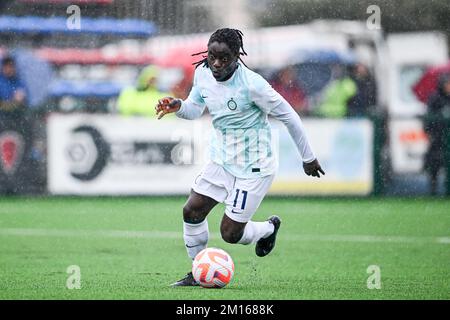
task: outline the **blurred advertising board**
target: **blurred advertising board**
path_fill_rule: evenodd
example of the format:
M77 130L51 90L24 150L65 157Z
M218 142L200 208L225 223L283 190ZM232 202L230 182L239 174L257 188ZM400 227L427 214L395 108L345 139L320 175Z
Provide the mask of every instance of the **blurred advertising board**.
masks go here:
M421 120L416 118L410 118L406 119L392 119L389 123L390 147L390 152L392 159L392 168L395 174L411 174L420 173L423 169L423 165L424 157L428 147L428 138L423 129L423 125Z
M50 193L57 194L112 195L167 194L183 194L189 191L191 183L201 169L201 161L193 161L194 150L202 150L202 143L194 146L195 142L190 140L198 126L194 126L195 122L182 121L174 119L151 120L147 118L100 115L58 115L54 114L49 117L48 128L48 186Z
M208 160L209 140L213 132L210 119L205 118L195 121L189 121L172 118L160 120L134 117L127 118L109 115L64 115L52 114L48 121L48 189L53 194L108 195L145 195L188 194L192 183ZM304 123L310 141L327 175L319 179L308 177L303 173L302 164L298 153L287 131L281 123L273 121L274 150L278 150L279 158L279 170L270 193L303 195L308 194L353 194L364 195L370 193L373 185L372 124L367 120L318 120L306 119Z
M307 119L303 121L309 141L326 174L320 178L311 178L304 174L298 153L287 131L281 123L274 123L273 127L279 132L279 170L271 189L271 194L316 195L366 195L372 192L373 186L373 126L371 121L363 119L358 120Z

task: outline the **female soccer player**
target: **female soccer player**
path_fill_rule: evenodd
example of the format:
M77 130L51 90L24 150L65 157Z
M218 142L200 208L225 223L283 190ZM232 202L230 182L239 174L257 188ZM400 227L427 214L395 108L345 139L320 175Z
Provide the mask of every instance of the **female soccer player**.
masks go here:
M246 55L243 45L242 32L235 29L224 28L214 32L208 42L208 50L197 54L208 54L203 60L197 61L192 90L186 100L167 97L160 100L155 108L160 120L165 114L175 112L178 117L191 120L200 117L206 107L211 115L216 134L211 146L211 162L205 166L200 174L194 181L190 195L183 209L183 217L184 221L183 236L188 255L192 259L207 246L209 233L206 215L220 202L226 206L220 229L223 240L229 243L250 244L256 243L255 250L257 255L263 257L272 251L281 222L279 216L272 216L263 222L250 221L271 185L276 171L276 154L271 145L271 130L268 120L268 114L284 123L295 143L301 156L305 173L310 176L320 177L320 173L325 174L313 153L306 137L300 117L283 97L273 89L263 77L247 68L239 56ZM197 286L191 272L181 279L172 286Z

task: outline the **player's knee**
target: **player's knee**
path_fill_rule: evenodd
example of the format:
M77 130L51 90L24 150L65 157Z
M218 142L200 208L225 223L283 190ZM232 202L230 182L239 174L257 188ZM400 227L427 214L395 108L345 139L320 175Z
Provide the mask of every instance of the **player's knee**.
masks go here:
M242 237L242 232L239 232L235 230L225 229L221 229L221 234L222 238L225 242L233 244L238 243L238 242Z
M199 223L204 220L206 216L204 212L200 209L196 208L194 208L188 204L186 204L183 208L183 220L188 223Z

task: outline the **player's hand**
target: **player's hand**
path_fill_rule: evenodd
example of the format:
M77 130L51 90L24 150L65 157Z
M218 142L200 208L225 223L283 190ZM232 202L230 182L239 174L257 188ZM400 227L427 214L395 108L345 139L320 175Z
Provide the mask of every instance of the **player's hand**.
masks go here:
M170 97L166 97L164 98L159 100L158 103L155 108L158 119L160 119L166 114L176 112L181 108L181 100Z
M317 159L316 159L311 162L307 163L303 162L303 164L304 172L309 176L314 176L320 178L320 173L323 175L325 175L325 173L321 167Z

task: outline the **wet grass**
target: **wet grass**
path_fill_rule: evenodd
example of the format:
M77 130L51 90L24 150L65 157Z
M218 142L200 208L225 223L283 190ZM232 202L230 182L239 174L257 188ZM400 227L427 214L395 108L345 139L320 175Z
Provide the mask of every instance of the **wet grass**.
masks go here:
M0 299L269 299L450 299L450 203L450 199L374 198L365 199L337 198L266 198L253 220L262 220L274 213L280 215L283 221L275 249L268 257L260 258L255 255L253 246L232 245L224 242L218 233L224 206L218 205L208 218L211 233L210 246L220 247L229 252L235 261L236 271L232 283L224 289L214 290L199 288L172 288L168 285L183 276L191 268L182 239L181 209L186 198L131 197L127 198L0 198ZM65 284L71 275L66 270L72 265L79 266L81 275L81 289L68 289ZM381 289L368 289L367 282L372 274L366 270L371 264L380 268Z

